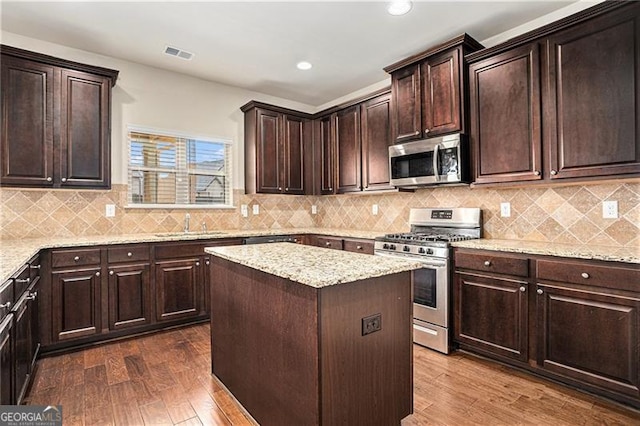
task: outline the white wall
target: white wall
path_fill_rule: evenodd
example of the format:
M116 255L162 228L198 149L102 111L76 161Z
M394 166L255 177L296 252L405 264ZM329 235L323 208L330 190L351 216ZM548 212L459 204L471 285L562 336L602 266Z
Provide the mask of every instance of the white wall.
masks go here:
M112 183L117 184L127 183L127 146L126 139L127 125L132 124L140 126L177 131L202 136L220 137L234 141L233 188L244 188L243 148L244 144L244 117L239 108L250 100L258 100L306 112L314 112L314 107L292 101L192 77L110 57L104 56L2 31L0 43L92 65L120 70L116 85L113 89L112 110Z

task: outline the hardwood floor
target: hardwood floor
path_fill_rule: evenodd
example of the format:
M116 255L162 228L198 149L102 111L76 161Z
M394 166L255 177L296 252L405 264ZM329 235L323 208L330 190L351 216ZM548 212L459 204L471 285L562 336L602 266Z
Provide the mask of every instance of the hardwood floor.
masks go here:
M210 361L209 326L205 324L169 331L41 360L26 403L42 405L63 404L64 425L107 425L252 425L235 401L210 375ZM640 413L488 361L460 353L445 356L418 346L414 346L414 414L404 419L401 426L434 424L443 425L530 425L559 425L640 424Z

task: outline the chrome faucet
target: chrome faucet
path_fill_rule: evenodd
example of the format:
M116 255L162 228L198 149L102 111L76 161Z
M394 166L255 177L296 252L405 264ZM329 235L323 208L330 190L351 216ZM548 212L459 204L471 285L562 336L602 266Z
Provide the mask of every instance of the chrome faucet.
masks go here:
M189 232L190 224L190 214L188 213L187 212L185 216L184 229L184 233L188 233Z
M206 233L207 232L207 228L206 223L204 220L202 223L202 231Z

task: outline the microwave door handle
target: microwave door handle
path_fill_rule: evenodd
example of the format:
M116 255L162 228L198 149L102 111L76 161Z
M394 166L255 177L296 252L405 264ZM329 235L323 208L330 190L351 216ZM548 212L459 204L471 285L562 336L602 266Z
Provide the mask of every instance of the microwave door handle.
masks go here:
M433 168L434 176L436 181L440 181L439 168L439 144L436 144L435 147L433 155Z

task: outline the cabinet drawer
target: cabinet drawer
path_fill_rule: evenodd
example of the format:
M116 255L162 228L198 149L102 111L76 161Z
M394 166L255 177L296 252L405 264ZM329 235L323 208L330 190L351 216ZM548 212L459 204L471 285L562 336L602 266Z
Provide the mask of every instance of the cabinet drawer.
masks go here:
M347 251L368 254L374 254L374 242L367 240L352 240L344 239L343 242L343 247L345 251Z
M510 275L525 277L529 276L529 260L526 258L497 254L493 252L480 252L476 253L460 252L456 251L455 256L455 268L468 269Z
M0 287L0 320L6 316L10 312L13 305L14 299L14 289L12 280L6 280Z
M31 282L30 271L29 264L23 266L19 272L14 276L14 301L20 298L23 292L27 289Z
M322 247L339 250L343 250L343 241L341 238L329 237L317 236L317 246Z
M72 249L70 250L57 250L52 252L52 267L54 268L83 265L94 265L100 263L100 249Z
M640 291L640 269L630 266L629 268L616 266L600 265L589 262L540 260L537 264L537 276L538 280L547 280L604 287L615 289L634 291L636 292Z
M108 262L112 263L134 261L149 260L150 256L149 246L145 244L146 245L139 245L116 247L109 248L107 251Z

